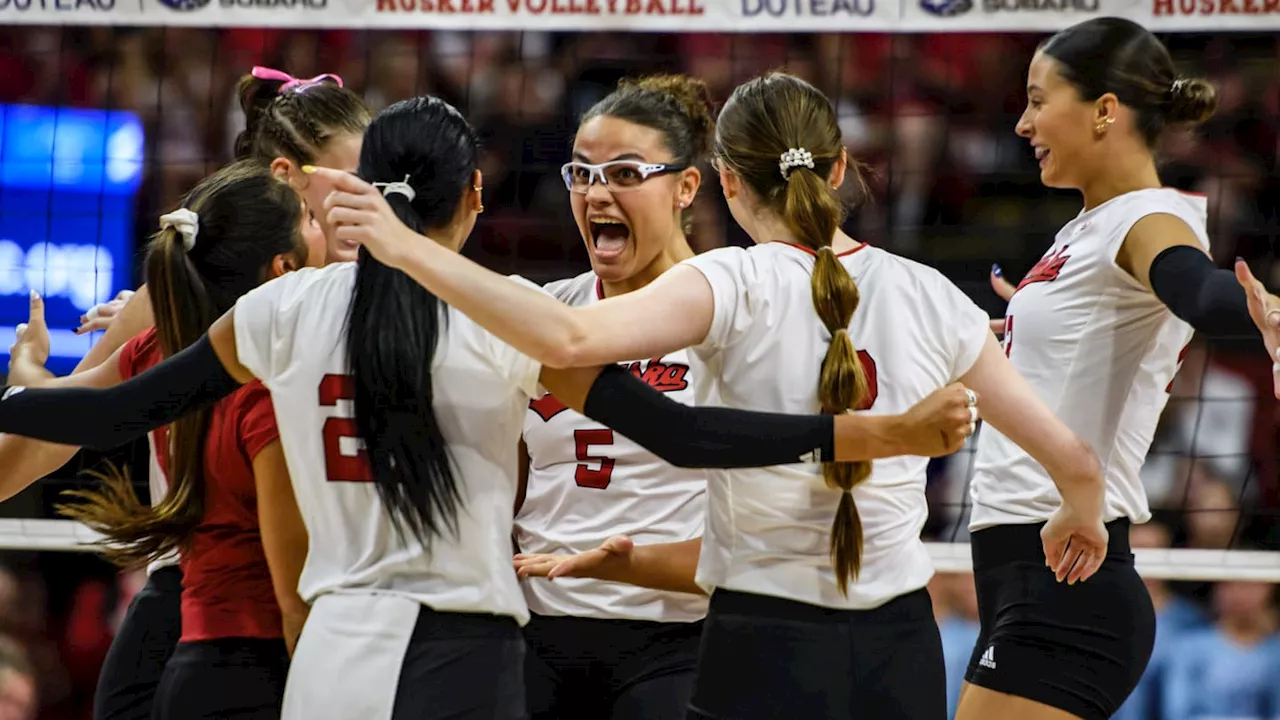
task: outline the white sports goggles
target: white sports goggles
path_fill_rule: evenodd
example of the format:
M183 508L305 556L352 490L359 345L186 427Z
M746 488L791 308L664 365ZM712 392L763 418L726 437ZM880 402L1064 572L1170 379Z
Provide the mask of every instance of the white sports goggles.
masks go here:
M560 169L568 191L584 195L593 183L598 181L612 192L623 192L636 189L648 178L656 175L684 170L687 166L675 164L659 164L628 160L618 160L595 165L579 162L568 162Z

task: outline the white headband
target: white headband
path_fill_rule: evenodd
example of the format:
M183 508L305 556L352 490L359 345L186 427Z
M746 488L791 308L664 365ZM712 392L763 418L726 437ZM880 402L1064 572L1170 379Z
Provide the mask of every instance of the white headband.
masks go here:
M186 252L190 252L195 246L199 228L199 219L196 213L186 208L181 208L170 213L161 216L159 220L161 230L173 228L181 235Z
M384 197L393 194L399 194L405 196L410 203L415 199L416 193L413 188L408 182L411 176L407 174L403 181L389 182L375 182L370 184L374 186L382 188L382 193Z

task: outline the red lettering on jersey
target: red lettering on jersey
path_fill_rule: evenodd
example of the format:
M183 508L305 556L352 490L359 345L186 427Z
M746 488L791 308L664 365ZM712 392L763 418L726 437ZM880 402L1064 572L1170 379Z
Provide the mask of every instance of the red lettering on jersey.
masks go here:
M1069 246L1063 246L1062 248L1050 255L1044 257L1030 270L1017 286L1018 291L1030 284L1041 282L1051 282L1057 279L1070 256L1065 254Z
M355 420L348 417L329 417L323 425L322 431L327 480L337 482L371 482L373 478L369 467L367 452L362 446L354 455L342 453L341 438L360 439ZM319 406L324 407L335 407L339 400L353 400L355 396L354 380L349 376L330 374L324 376L319 387Z
M569 408L548 392L540 398L530 401L529 408L539 415L544 422L550 421L554 417Z
M676 392L688 388L687 374L690 366L682 363L663 363L660 358L653 358L646 367L643 362L634 362L624 368L659 392ZM540 398L530 401L529 406L544 422L548 422L554 417L569 408L549 393Z
M686 377L689 369L688 365L680 363L663 363L661 358L654 358L648 361L648 365L642 368L643 363L639 362L631 363L628 369L632 374L660 392L675 392L683 390L689 386Z
M868 394L860 404L854 409L858 411L867 410L871 409L878 397L878 382L877 367L875 361L866 350L859 350L857 354L858 359L862 365L867 378L868 388Z

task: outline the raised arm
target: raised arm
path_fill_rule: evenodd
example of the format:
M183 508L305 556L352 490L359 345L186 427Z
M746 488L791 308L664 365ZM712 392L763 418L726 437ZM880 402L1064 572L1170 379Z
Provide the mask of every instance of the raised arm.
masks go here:
M1047 559L1056 562L1059 580L1073 581L1087 579L1100 565L1106 554L1107 537L1103 519L1105 489L1100 462L1091 446L1073 432L1054 415L1027 381L1016 371L993 336L989 336L973 367L960 380L981 393L984 420L1024 450L1048 472L1063 499L1064 513L1048 527L1049 535L1058 532L1063 520L1070 520L1068 532L1045 538ZM1071 562L1064 562L1067 539L1072 540Z
M6 386L0 393L0 431L67 445L109 449L170 423L195 408L221 399L252 378L252 374L238 361L232 310L218 320L201 340L128 381L109 388L28 388L21 386Z
M1255 336L1257 332L1248 310L1246 296L1232 271L1217 268L1191 228L1181 218L1167 214L1150 214L1137 221L1130 229L1116 256L1116 264L1153 293L1175 315L1200 332L1210 336Z
M599 368L565 369L542 368L540 382L565 405L625 435L665 461L679 467L714 468L738 468L827 461L859 461L902 455L939 456L956 451L974 430L973 422L978 418L977 397L958 383L937 391L902 415L870 415L861 413L798 415L758 412L717 407L691 407L670 399L615 364Z
M62 387L105 388L119 384L123 379L119 369L120 355L119 346L104 361L88 366L83 361L72 376L56 378L43 367L48 355L48 331L45 324L43 300L32 292L28 322L11 351L9 382L34 387ZM73 458L80 447L39 441L12 434L0 435L0 466L5 470L0 476L0 500L8 499L64 465Z
M701 343L710 329L714 307L711 289L704 277L692 268L675 267L643 289L587 307L571 308L551 297L488 270L457 253L410 231L395 215L377 189L349 173L317 168L337 188L325 203L340 239L358 241L382 263L400 269L439 297L517 349L551 368L585 367L665 354Z

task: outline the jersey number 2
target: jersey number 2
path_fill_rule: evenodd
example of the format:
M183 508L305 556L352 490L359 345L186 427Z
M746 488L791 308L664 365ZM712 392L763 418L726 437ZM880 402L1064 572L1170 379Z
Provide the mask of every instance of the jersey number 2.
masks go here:
M357 426L353 418L330 417L323 423L322 432L327 480L335 482L371 482L372 478L368 462L367 452L361 447L353 454L342 452L341 440L346 437L351 444L359 441ZM352 378L345 375L329 374L324 377L319 387L319 406L324 407L336 407L338 400L355 400L355 390Z
M575 481L578 486L595 489L606 489L610 483L613 470L616 464L616 459L592 453L591 446L605 446L614 444L614 432L610 429L578 429L574 431L575 453L579 463L575 470Z

